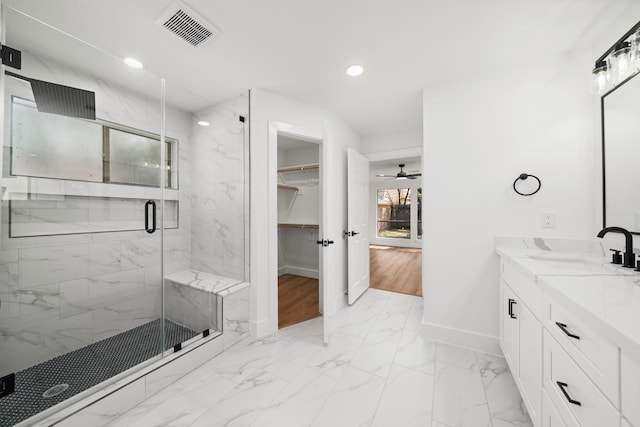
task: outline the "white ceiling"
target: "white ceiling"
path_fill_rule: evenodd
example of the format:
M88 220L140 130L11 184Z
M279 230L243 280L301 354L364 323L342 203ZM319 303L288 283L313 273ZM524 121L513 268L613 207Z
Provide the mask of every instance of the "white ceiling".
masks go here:
M169 0L2 0L5 4L120 57L133 56L141 60L149 71L167 79L169 101L193 112L251 88L263 88L290 97L335 110L362 136L421 128L421 88L455 77L508 64L525 64L541 57L563 53L575 47L590 46L600 30L635 0L318 0L187 0L186 4L222 30L221 38L194 49L154 22L173 2ZM348 78L343 71L352 63L364 64L365 72L360 78ZM47 52L54 48L44 36L37 40Z

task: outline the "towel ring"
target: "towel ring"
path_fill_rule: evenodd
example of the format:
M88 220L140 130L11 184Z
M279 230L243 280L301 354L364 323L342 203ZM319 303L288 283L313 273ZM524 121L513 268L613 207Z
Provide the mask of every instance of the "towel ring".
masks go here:
M513 183L513 188L516 193L523 196L531 196L535 194L540 190L541 186L541 182L539 178L533 175L522 173L516 179ZM525 180L529 177L531 177L536 180L538 185L536 190L530 193L523 193L517 190L516 185L519 180Z

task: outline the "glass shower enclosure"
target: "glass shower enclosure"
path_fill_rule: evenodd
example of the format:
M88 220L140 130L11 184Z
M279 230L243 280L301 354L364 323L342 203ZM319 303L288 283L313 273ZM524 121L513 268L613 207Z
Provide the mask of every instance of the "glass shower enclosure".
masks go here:
M220 105L192 107L164 102L168 94L184 99L184 91L147 72L128 68L121 60L5 5L2 9L4 45L22 51L20 68L4 67L0 78L3 100L0 225L0 427L10 426L51 410L61 402L73 402L113 381L205 338L220 334L225 322L235 328L234 320L222 318L222 301L229 288L246 280L248 267L246 260L247 135L248 95L241 95ZM194 122L204 116L227 125L202 129ZM212 163L220 166L220 174L211 173Z

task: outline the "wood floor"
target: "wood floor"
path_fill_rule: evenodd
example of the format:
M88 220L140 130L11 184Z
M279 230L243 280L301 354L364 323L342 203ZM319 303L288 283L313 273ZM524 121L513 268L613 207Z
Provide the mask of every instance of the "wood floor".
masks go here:
M321 316L319 309L319 280L295 275L285 274L278 277L278 327L281 328L288 326Z
M419 296L422 296L422 248L403 248L384 246L370 245L370 287L390 291Z

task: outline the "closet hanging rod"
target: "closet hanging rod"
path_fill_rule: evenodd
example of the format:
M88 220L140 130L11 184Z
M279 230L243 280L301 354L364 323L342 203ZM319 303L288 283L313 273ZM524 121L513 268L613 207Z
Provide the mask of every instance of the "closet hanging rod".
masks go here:
M281 189L283 189L295 191L299 191L299 189L298 187L282 184L277 184L277 187Z
M306 229L319 229L319 225L309 224L289 224L282 223L278 224L279 229L280 228L287 228Z
M306 170L317 169L319 168L319 164L308 164L310 165L305 165L297 166L282 168L278 169L278 172L285 172L302 171Z

